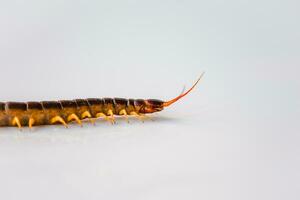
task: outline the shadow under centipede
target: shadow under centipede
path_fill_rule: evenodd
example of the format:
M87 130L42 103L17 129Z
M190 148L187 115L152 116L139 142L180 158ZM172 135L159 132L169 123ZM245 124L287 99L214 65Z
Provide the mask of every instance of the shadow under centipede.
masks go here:
M167 116L163 116L160 115L152 117L154 123L155 122L174 122L179 123L177 122L183 121L179 118L171 117Z
M115 138L123 138L128 136L128 134L140 134L140 131L136 132L132 132L127 130L138 128L140 130L144 126L145 130L148 130L150 126L161 124L166 122L170 122L173 124L175 124L182 120L171 117L163 116L151 116L151 119L147 119L143 122L138 119L133 117L129 117L130 123L127 123L125 119L121 117L116 117L116 124L112 124L102 119L98 119L94 125L87 120L82 121L83 123L83 127L78 126L77 124L72 122L68 124L70 128L66 128L61 125L50 125L34 126L31 130L27 127L23 127L21 131L14 127L6 127L0 128L0 144L9 143L18 143L39 144L43 143L50 144L50 143L57 144L57 143L64 144L72 144L76 143L80 144L84 144L94 138L98 138L97 135L101 135L101 140L105 140Z
M134 117L130 117L128 118L129 122L128 124L125 119L122 117L116 117L115 120L115 124L112 124L108 122L103 119L97 119L93 125L92 123L87 120L82 121L83 126L81 127L74 122L69 123L68 129L59 124L55 125L50 125L34 126L31 130L27 127L22 127L21 131L20 129L19 131L17 127L0 127L0 135L2 135L14 133L35 133L47 131L48 132L50 131L54 133L63 131L66 132L72 132L72 129L77 129L79 128L86 131L89 130L93 129L98 129L104 126L107 126L104 128L111 127L111 129L113 129L117 127L126 126L131 125L129 126L140 125L153 125L165 122L180 123L178 122L183 121L179 118L157 115L152 115L152 116L145 118L143 122L139 119Z

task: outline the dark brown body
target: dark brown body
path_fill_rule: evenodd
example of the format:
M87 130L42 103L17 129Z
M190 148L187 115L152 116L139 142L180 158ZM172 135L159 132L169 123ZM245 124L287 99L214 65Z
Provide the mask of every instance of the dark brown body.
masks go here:
M0 102L0 126L16 126L16 123L13 122L16 117L19 121L21 126L29 126L29 119L34 119L34 125L49 125L54 123L50 120L55 117L60 116L67 124L70 120L67 118L74 113L80 120L87 118L97 118L98 113L105 114L102 116L121 115L123 109L123 116L124 113L129 115L133 113L136 114L143 114L148 112L144 108L151 106L148 102L156 104L160 104L162 106L163 102L159 100L152 100L113 98L105 98L101 99L97 98L91 98L87 99L66 100L56 101L30 102L25 103L21 102L10 102L4 103ZM83 115L88 112L90 116ZM159 111L156 110L152 112Z
M17 126L20 130L22 126L29 126L29 127L41 125L62 124L66 127L68 122L75 121L79 124L82 124L81 120L88 118L98 118L102 117L114 124L114 115L122 115L126 117L129 115L133 115L141 118L143 114L148 114L161 111L166 107L171 105L191 92L196 85L197 85L204 73L202 74L193 86L187 91L181 94L172 100L164 102L164 101L153 99L149 99L145 100L141 99L108 98L93 98L69 100L53 101L31 102L23 103L25 102L10 102L4 103L0 102L0 126Z

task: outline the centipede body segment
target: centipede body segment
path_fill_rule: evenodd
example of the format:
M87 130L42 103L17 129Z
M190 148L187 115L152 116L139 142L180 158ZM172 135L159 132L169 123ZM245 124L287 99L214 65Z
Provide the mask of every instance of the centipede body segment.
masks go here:
M69 100L52 101L32 102L5 102L7 103L0 102L0 126L15 126L19 128L26 126L30 127L43 125L61 124L68 128L68 123L74 121L80 125L82 125L82 120L89 119L93 124L95 119L99 118L103 118L111 123L115 123L114 116L123 116L128 122L128 117L129 115L141 118L145 115L148 114L162 111L165 108L171 105L191 92L203 76L204 72L197 81L188 91L169 101L165 101L154 99L135 99L113 98L93 98Z

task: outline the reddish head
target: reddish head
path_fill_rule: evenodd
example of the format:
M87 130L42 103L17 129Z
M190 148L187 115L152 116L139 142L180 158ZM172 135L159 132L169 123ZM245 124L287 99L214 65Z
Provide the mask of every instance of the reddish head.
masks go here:
M173 99L165 102L160 100L154 99L149 99L144 101L143 105L140 110L140 113L152 113L162 111L164 108L169 106L176 102L187 95L188 94L194 89L201 79L203 77L204 73L202 73L198 80L196 82L189 90Z

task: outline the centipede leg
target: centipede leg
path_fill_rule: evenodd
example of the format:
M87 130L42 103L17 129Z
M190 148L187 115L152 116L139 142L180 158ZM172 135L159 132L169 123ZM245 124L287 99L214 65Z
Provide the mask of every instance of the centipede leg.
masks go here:
M118 113L121 115L125 116L126 122L129 123L128 115L126 110L124 109L123 109Z
M82 128L82 123L78 116L77 115L73 113L74 114L69 115L67 121L68 119L68 122L75 120Z
M94 126L95 124L95 120L93 120L90 112L88 111L84 111L86 112L82 113L81 117L82 119L89 118L89 120Z
M107 118L107 116L103 113L97 113L96 116L96 118L102 118L100 117Z
M107 121L108 121L112 124L115 122L110 119L112 118L110 118L106 115L103 113L97 113L96 116L96 118L102 118L102 117Z
M140 114L137 114L139 113L132 111L134 112L130 112L130 115L137 117L140 121L144 123L145 116Z
M35 120L31 117L29 120L29 121L28 125L31 130L35 122Z
M153 118L144 114L140 114L141 117L147 120L155 121Z
M18 117L14 117L12 123L13 126L16 126L16 124L21 132L22 128L20 121Z
M58 116L53 117L50 121L51 124L54 124L58 122L64 125L66 129L67 127L68 129L68 125L67 124L62 117Z
M112 110L108 110L107 115L108 113L109 119L110 120L112 124L113 124L117 123L115 121L114 114Z

